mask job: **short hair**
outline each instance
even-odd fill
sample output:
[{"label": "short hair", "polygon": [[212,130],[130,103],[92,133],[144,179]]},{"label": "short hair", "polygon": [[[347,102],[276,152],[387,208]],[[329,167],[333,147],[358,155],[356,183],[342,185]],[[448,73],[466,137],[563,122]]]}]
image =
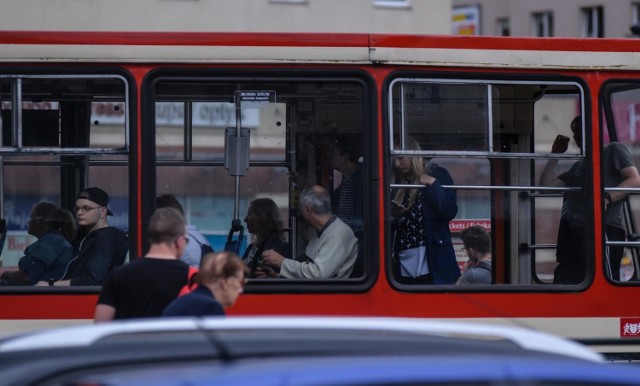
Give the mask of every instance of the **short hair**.
[{"label": "short hair", "polygon": [[153,244],[170,243],[179,237],[185,235],[186,229],[186,222],[183,215],[176,208],[167,207],[165,208],[160,208],[155,210],[149,221],[149,241]]},{"label": "short hair", "polygon": [[175,196],[171,194],[164,194],[156,198],[156,209],[159,208],[171,207],[177,209],[184,217],[184,210],[182,206]]},{"label": "short hair", "polygon": [[331,199],[328,191],[324,188],[318,185],[313,185],[306,188],[300,193],[299,198],[299,206],[309,205],[312,211],[317,214],[321,214],[332,213],[331,203]]},{"label": "short hair", "polygon": [[356,143],[355,139],[350,136],[346,134],[339,134],[333,139],[332,143],[340,155],[349,154],[349,158],[350,162],[355,163],[359,163],[360,155],[357,149]]},{"label": "short hair", "polygon": [[474,225],[465,229],[461,232],[460,237],[462,240],[465,248],[472,248],[476,250],[482,254],[491,253],[491,238],[489,234],[482,226],[478,225]]},{"label": "short hair", "polygon": [[582,115],[576,115],[578,116],[574,117],[570,124],[571,131],[575,133],[576,131],[580,132],[582,123],[581,116]]},{"label": "short hair", "polygon": [[213,283],[219,280],[228,278],[234,276],[240,271],[244,272],[246,276],[248,272],[248,268],[242,259],[234,253],[225,251],[226,252],[212,253],[208,253],[202,258],[197,278],[197,282],[204,284]]}]

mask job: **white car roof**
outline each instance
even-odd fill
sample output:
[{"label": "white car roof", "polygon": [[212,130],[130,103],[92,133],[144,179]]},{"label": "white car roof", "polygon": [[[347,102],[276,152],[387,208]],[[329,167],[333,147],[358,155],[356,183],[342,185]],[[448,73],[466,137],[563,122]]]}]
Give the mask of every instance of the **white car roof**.
[{"label": "white car roof", "polygon": [[162,318],[121,321],[100,324],[69,327],[38,331],[0,341],[0,353],[21,350],[89,346],[102,339],[121,334],[160,332],[240,330],[272,330],[281,329],[292,330],[299,329],[304,330],[317,329],[326,330],[383,331],[490,340],[506,340],[525,350],[542,352],[596,362],[603,362],[604,358],[599,354],[578,343],[550,334],[518,327],[462,322],[443,321],[435,319],[362,317],[287,317],[173,318]]}]

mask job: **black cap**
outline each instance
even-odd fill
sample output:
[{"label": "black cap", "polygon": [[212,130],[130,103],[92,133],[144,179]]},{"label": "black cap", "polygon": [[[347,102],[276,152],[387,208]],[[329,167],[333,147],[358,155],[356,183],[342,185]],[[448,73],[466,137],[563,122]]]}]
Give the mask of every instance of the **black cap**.
[{"label": "black cap", "polygon": [[102,207],[107,207],[107,215],[113,216],[113,214],[108,207],[109,197],[107,193],[103,190],[97,187],[91,187],[83,190],[79,193],[76,199],[85,199],[93,202],[97,204]]}]

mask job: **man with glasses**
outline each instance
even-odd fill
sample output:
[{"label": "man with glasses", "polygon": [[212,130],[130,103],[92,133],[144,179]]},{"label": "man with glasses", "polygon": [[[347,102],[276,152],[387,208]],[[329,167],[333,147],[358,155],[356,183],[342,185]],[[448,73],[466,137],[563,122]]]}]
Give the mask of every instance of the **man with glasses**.
[{"label": "man with glasses", "polygon": [[109,226],[107,217],[114,214],[108,209],[109,197],[105,190],[95,187],[91,187],[83,190],[78,194],[75,205],[74,212],[77,224],[80,230],[79,236],[74,245],[75,255],[67,267],[62,281],[51,281],[47,283],[39,283],[39,285],[63,286],[83,286],[102,285],[108,274],[116,267],[124,263],[127,251],[127,238],[124,232],[116,228]]},{"label": "man with glasses", "polygon": [[165,308],[177,297],[182,287],[186,285],[188,280],[189,267],[179,259],[182,255],[189,240],[186,236],[186,223],[184,218],[178,210],[169,207],[157,209],[150,218],[148,231],[150,244],[150,249],[144,257],[117,268],[109,275],[102,288],[95,311],[94,319],[96,323],[119,319],[139,318],[160,316]]}]

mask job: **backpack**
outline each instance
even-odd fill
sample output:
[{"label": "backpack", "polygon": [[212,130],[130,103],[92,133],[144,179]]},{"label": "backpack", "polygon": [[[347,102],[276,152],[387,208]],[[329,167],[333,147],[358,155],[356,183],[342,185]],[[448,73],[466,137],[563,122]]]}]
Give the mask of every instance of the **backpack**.
[{"label": "backpack", "polygon": [[214,252],[213,248],[209,245],[204,243],[200,243],[197,239],[193,238],[192,239],[200,246],[201,254],[201,259],[205,254],[209,253],[213,253]]}]

